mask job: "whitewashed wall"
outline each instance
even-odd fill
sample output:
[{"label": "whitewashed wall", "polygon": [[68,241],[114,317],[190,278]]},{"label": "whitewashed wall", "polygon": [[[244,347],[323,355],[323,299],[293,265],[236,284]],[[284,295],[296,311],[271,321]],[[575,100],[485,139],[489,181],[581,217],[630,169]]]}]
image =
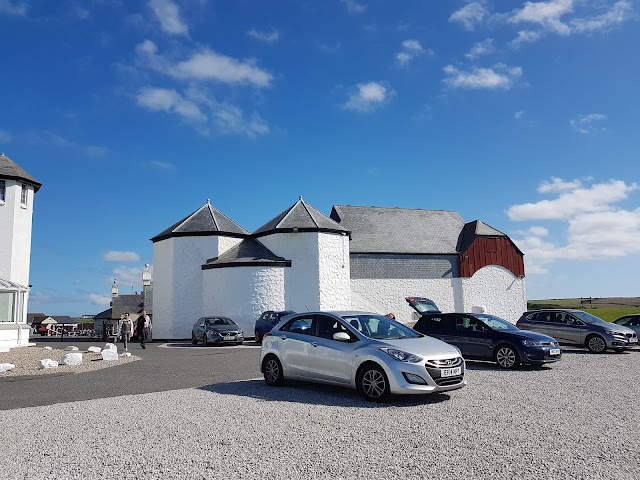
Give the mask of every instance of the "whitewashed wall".
[{"label": "whitewashed wall", "polygon": [[33,209],[34,191],[32,186],[27,185],[27,206],[21,204],[21,182],[5,179],[6,191],[6,202],[0,202],[0,248],[0,277],[22,285],[29,285],[29,278]]},{"label": "whitewashed wall", "polygon": [[340,310],[349,309],[351,305],[349,239],[348,235],[337,235],[318,233],[319,273],[320,310]]},{"label": "whitewashed wall", "polygon": [[153,297],[154,337],[171,339],[190,338],[192,325],[203,315],[203,284],[202,265],[209,259],[219,256],[221,247],[225,250],[238,243],[241,239],[217,236],[195,236],[193,237],[173,237],[154,243],[154,292]]},{"label": "whitewashed wall", "polygon": [[500,266],[492,265],[481,268],[470,278],[462,278],[463,286],[464,304],[468,312],[473,305],[482,305],[486,307],[486,313],[498,316],[515,324],[522,314],[527,309],[525,279],[514,276],[512,272]]},{"label": "whitewashed wall", "polygon": [[[285,273],[288,268],[284,267],[259,267],[230,267],[203,270],[203,289],[204,293],[203,306],[203,316],[214,315],[228,316],[241,326],[246,337],[253,337],[255,324],[261,313],[267,310],[285,310]],[[192,330],[189,326],[189,335]]]},{"label": "whitewashed wall", "polygon": [[351,283],[352,297],[352,308],[356,310],[365,310],[383,314],[393,312],[399,322],[406,323],[416,321],[418,317],[414,310],[409,306],[405,298],[411,296],[431,298],[442,311],[462,311],[460,288],[460,279],[352,279]]}]

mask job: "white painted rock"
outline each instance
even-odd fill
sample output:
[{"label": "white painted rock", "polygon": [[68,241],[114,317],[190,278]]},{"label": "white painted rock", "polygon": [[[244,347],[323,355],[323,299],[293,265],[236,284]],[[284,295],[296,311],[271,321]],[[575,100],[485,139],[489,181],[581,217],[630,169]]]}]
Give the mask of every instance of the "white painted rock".
[{"label": "white painted rock", "polygon": [[52,347],[48,346],[45,346],[44,349],[47,350],[52,350]]},{"label": "white painted rock", "polygon": [[8,363],[0,363],[0,372],[6,372],[15,369],[16,366],[14,364]]},{"label": "white painted rock", "polygon": [[63,357],[60,362],[61,365],[80,365],[82,362],[82,353],[76,352],[69,352],[71,353],[66,353]]},{"label": "white painted rock", "polygon": [[104,348],[101,353],[102,357],[103,360],[108,361],[116,361],[119,359],[118,354],[116,349]]},{"label": "white painted rock", "polygon": [[57,368],[58,366],[58,362],[51,359],[43,359],[38,362],[38,368],[41,369]]},{"label": "white painted rock", "polygon": [[89,347],[88,347],[87,351],[89,352],[98,353],[99,353],[103,350],[99,347],[95,346],[91,346]]},{"label": "white painted rock", "polygon": [[129,352],[124,352],[119,355],[122,357],[130,357],[131,355],[131,353]]},{"label": "white painted rock", "polygon": [[113,350],[117,351],[117,346],[115,344],[111,343],[106,343],[103,349],[104,350],[112,349]]},{"label": "white painted rock", "polygon": [[74,352],[79,351],[79,348],[75,346],[67,346],[65,349],[65,351],[70,351]]}]

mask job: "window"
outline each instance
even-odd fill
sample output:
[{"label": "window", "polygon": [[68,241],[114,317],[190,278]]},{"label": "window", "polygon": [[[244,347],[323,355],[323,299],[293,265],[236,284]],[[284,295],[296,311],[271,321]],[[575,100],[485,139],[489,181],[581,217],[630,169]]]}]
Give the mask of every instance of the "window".
[{"label": "window", "polygon": [[342,323],[331,317],[325,316],[318,316],[318,336],[324,338],[329,339],[333,339],[333,335],[338,332],[343,332],[347,333],[351,337],[350,333],[347,329]]},{"label": "window", "polygon": [[23,182],[21,185],[21,204],[25,206],[27,205],[27,193],[28,191],[26,186]]},{"label": "window", "polygon": [[0,180],[0,202],[5,202],[6,198],[6,185],[5,180]]},{"label": "window", "polygon": [[0,292],[0,323],[14,322],[13,313],[14,304],[15,300],[14,296],[14,292]]},{"label": "window", "polygon": [[282,328],[283,331],[287,331],[291,333],[297,333],[302,334],[311,335],[312,317],[297,317],[287,322]]}]

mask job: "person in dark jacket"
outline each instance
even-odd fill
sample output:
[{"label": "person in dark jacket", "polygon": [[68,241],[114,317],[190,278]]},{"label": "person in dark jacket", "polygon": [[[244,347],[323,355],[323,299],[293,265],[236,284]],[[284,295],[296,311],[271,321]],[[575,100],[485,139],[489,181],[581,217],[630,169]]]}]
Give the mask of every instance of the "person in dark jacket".
[{"label": "person in dark jacket", "polygon": [[146,342],[149,332],[150,326],[150,317],[147,315],[146,310],[143,310],[141,314],[138,318],[136,327],[137,327],[138,338],[143,349],[145,349]]}]

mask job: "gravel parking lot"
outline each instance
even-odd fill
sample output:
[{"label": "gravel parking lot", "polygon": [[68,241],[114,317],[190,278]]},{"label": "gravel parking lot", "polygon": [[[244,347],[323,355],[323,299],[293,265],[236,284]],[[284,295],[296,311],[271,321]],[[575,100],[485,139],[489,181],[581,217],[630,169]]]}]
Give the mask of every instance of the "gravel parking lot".
[{"label": "gravel parking lot", "polygon": [[415,397],[396,397],[384,405],[366,403],[352,390],[292,382],[283,388],[268,388],[261,379],[217,384],[203,387],[0,411],[1,441],[0,471],[6,479],[94,479],[113,476],[125,479],[206,479],[229,478],[257,479],[308,478],[363,479],[367,478],[510,479],[514,478],[559,479],[639,479],[637,443],[640,417],[635,406],[640,395],[640,350],[599,355],[567,349],[561,362],[544,368],[523,367],[515,371],[503,371],[488,363],[468,363],[468,387],[450,393]]}]

